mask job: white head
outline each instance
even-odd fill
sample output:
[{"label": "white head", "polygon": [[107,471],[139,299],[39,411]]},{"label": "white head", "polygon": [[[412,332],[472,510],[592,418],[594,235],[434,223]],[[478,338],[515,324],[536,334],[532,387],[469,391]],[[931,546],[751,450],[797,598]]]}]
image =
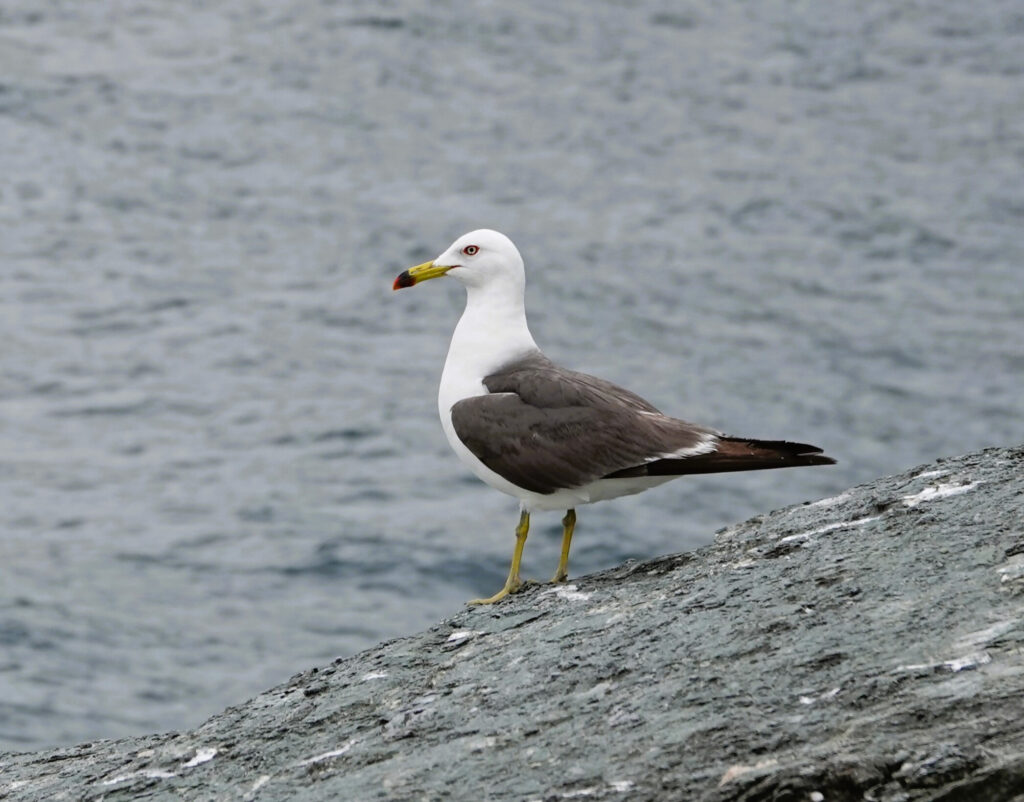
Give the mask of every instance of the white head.
[{"label": "white head", "polygon": [[429,279],[447,275],[457,280],[471,291],[475,289],[496,286],[510,287],[521,295],[525,284],[525,272],[523,260],[517,248],[508,237],[496,231],[488,229],[480,229],[461,236],[433,261],[418,265],[404,272],[396,278],[393,289],[401,289]]}]

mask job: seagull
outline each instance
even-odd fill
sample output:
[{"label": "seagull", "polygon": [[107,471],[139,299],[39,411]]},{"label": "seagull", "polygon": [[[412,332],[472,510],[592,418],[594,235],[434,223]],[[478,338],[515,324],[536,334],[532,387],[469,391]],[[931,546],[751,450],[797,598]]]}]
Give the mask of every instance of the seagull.
[{"label": "seagull", "polygon": [[471,600],[468,604],[492,604],[522,589],[520,563],[533,511],[565,510],[560,560],[551,582],[564,582],[568,576],[568,559],[578,506],[641,492],[683,475],[831,464],[836,461],[811,444],[726,436],[716,430],[665,415],[643,398],[606,380],[557,366],[540,351],[529,329],[525,311],[525,265],[519,251],[507,236],[487,228],[462,235],[434,260],[407,269],[394,280],[394,291],[444,276],[454,278],[466,288],[466,306],[452,336],[439,387],[438,406],[443,430],[454,453],[486,484],[520,500],[520,516],[511,566],[505,585],[491,597]]}]

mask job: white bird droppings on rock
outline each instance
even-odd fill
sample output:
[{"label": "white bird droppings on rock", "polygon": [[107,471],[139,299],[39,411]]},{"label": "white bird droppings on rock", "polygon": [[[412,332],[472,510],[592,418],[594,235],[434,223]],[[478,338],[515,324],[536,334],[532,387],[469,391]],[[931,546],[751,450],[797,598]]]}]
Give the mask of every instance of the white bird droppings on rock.
[{"label": "white bird droppings on rock", "polygon": [[[822,507],[838,505],[851,497],[850,492],[843,492],[841,494],[812,502],[806,505],[810,507]],[[795,510],[799,511],[799,507]]]},{"label": "white bird droppings on rock", "polygon": [[871,516],[849,521],[837,522],[822,526],[808,531],[787,536],[780,539],[779,543],[794,542],[800,540],[807,540],[813,536],[841,529],[857,527],[879,520],[879,516]]},{"label": "white bird droppings on rock", "polygon": [[446,640],[447,643],[459,643],[481,634],[481,632],[472,630],[458,630],[451,633]]},{"label": "white bird droppings on rock", "polygon": [[202,748],[197,750],[195,756],[187,762],[183,764],[182,768],[189,768],[200,765],[209,761],[217,754],[217,748]]},{"label": "white bird droppings on rock", "polygon": [[325,761],[346,754],[352,747],[356,743],[356,739],[351,739],[340,747],[299,761],[297,765],[301,766],[305,766]]},{"label": "white bird droppings on rock", "polygon": [[978,482],[970,482],[966,484],[940,484],[932,485],[913,495],[906,496],[901,499],[905,505],[912,508],[922,503],[962,494],[971,490],[977,486]]},{"label": "white bird droppings on rock", "polygon": [[992,658],[987,652],[976,652],[959,658],[955,658],[944,662],[943,667],[952,672],[956,672],[973,669],[991,662]]},{"label": "white bird droppings on rock", "polygon": [[108,780],[103,781],[101,784],[105,786],[110,786],[138,778],[153,779],[166,779],[176,777],[175,773],[161,769],[146,769],[117,776]]},{"label": "white bird droppings on rock", "polygon": [[971,670],[991,662],[992,658],[987,652],[981,651],[948,660],[931,663],[905,664],[896,667],[895,672],[947,671],[955,673],[966,670]]},{"label": "white bird droppings on rock", "polygon": [[828,691],[822,693],[816,696],[800,696],[799,701],[801,704],[810,705],[820,701],[827,701],[837,696],[842,688],[836,687]]},{"label": "white bird droppings on rock", "polygon": [[749,773],[774,767],[778,764],[778,760],[774,758],[765,758],[753,765],[735,764],[724,772],[717,786],[721,787],[733,781],[739,777]]},{"label": "white bird droppings on rock", "polygon": [[552,594],[562,599],[569,601],[586,601],[590,599],[592,594],[584,592],[578,591],[575,584],[561,585],[545,592],[545,595]]}]

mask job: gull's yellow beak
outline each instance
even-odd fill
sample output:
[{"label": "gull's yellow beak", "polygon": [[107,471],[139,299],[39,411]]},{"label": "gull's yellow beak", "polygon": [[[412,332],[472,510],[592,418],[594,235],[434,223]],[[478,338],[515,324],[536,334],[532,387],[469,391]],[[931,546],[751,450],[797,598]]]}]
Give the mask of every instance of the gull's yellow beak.
[{"label": "gull's yellow beak", "polygon": [[396,290],[412,286],[420,282],[439,277],[444,275],[452,268],[449,266],[440,266],[431,261],[413,267],[401,273],[395,280],[393,286],[393,290]]}]

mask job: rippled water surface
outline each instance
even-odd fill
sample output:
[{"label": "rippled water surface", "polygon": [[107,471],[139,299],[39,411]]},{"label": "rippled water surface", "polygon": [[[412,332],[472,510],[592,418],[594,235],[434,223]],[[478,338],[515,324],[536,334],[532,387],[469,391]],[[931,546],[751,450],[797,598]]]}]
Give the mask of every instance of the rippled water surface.
[{"label": "rippled water surface", "polygon": [[[424,627],[501,584],[511,548],[516,503],[476,482],[447,449],[435,412],[436,381],[463,297],[453,281],[391,293],[393,275],[440,252],[457,235],[482,225],[505,230],[519,245],[529,268],[528,302],[534,335],[554,359],[626,384],[668,411],[738,434],[811,440],[841,460],[839,467],[682,480],[642,496],[581,509],[573,573],[705,544],[720,526],[934,458],[1024,440],[1024,16],[1018,3],[832,3],[826,11],[791,3],[430,3],[188,3],[46,4],[11,0],[0,14],[0,745],[18,749],[188,726],[309,666]],[[557,559],[558,516],[537,516],[525,560],[527,574],[548,577]]]}]

